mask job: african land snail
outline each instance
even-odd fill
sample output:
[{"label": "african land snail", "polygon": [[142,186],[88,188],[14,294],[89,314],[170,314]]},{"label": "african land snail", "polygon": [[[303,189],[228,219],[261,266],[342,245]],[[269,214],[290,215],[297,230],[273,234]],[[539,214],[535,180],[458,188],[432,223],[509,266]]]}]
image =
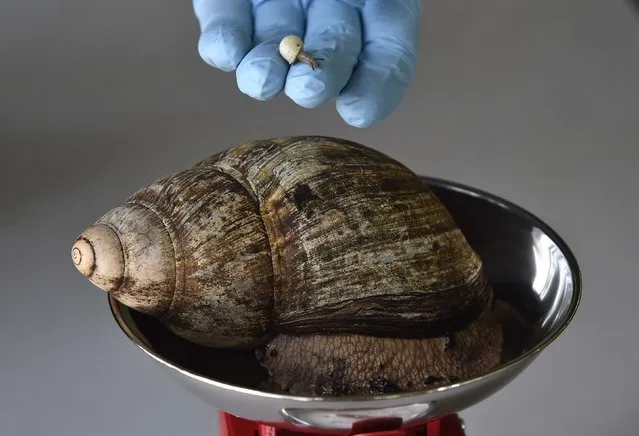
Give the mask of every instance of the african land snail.
[{"label": "african land snail", "polygon": [[501,326],[491,318],[492,287],[487,282],[483,264],[438,198],[405,166],[374,149],[348,141],[324,137],[286,137],[248,142],[209,157],[190,168],[161,179],[134,193],[124,204],[111,210],[79,236],[72,248],[72,258],[79,271],[127,307],[156,317],[173,333],[193,343],[211,347],[253,348],[270,375],[269,385],[276,391],[301,395],[365,395],[421,389],[481,374],[499,363],[502,340]]}]

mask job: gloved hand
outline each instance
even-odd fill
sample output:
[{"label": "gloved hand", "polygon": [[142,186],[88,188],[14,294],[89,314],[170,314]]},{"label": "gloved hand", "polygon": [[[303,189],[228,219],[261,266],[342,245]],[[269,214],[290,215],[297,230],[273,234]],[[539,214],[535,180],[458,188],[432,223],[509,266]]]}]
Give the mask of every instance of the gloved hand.
[{"label": "gloved hand", "polygon": [[[272,98],[282,91],[297,104],[306,108],[314,108],[336,98],[337,110],[346,123],[356,127],[366,127],[385,118],[396,109],[413,78],[418,52],[419,29],[421,18],[421,0],[194,0],[194,10],[200,24],[201,34],[198,47],[200,55],[208,64],[224,71],[236,71],[238,89],[250,97],[264,101]],[[322,58],[314,72],[308,65],[297,63],[290,66],[281,56],[278,49],[281,38],[293,33],[304,40],[304,50],[315,58]]]}]

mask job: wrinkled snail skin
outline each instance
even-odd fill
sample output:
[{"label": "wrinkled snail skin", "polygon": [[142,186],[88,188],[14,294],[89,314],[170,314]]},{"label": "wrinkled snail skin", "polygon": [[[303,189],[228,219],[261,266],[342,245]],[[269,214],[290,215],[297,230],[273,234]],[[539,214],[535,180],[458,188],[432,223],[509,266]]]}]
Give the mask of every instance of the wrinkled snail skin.
[{"label": "wrinkled snail skin", "polygon": [[503,337],[499,322],[488,305],[483,313],[469,326],[449,335],[422,339],[408,338],[382,338],[368,335],[346,334],[322,335],[318,334],[298,336],[288,335],[278,335],[258,354],[261,364],[269,371],[270,377],[261,388],[281,393],[308,396],[340,396],[344,395],[363,396],[378,395],[414,391],[452,384],[481,375],[500,363]]},{"label": "wrinkled snail skin", "polygon": [[[356,365],[358,372],[342,376],[351,393],[368,390],[361,378],[374,379],[376,375],[400,387],[430,371],[439,377],[460,375],[458,366],[465,362],[467,371],[488,369],[500,352],[501,330],[487,321],[492,293],[482,263],[442,204],[431,191],[423,187],[421,179],[402,164],[369,147],[336,138],[309,136],[265,139],[238,145],[205,159],[186,170],[167,176],[134,193],[124,204],[108,212],[96,224],[107,237],[95,238],[90,227],[72,248],[74,261],[87,250],[85,239],[93,242],[96,271],[108,271],[107,276],[84,275],[125,305],[155,316],[176,334],[191,342],[212,347],[260,349],[270,357],[262,361],[277,386],[302,390],[304,376],[315,380],[309,390],[339,391],[339,380],[326,381],[337,365]],[[440,369],[429,369],[414,361],[414,367],[423,369],[412,375],[396,371],[394,377],[374,366],[380,362],[363,359],[359,364],[345,355],[360,356],[368,346],[391,359],[419,360],[420,350],[427,350]],[[437,348],[455,333],[468,336],[470,355],[462,358]],[[312,355],[320,348],[324,351],[323,363],[314,362]],[[405,351],[395,350],[399,340],[408,345]],[[83,274],[91,269],[80,261]]]}]

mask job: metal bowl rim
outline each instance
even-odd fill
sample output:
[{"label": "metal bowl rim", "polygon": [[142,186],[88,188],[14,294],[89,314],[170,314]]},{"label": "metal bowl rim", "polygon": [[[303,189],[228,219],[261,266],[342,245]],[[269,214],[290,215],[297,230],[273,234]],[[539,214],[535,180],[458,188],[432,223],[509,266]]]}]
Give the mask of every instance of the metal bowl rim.
[{"label": "metal bowl rim", "polygon": [[166,366],[190,378],[209,385],[215,388],[258,397],[298,402],[320,402],[324,403],[341,402],[365,402],[393,400],[427,396],[457,389],[480,382],[489,378],[493,379],[526,361],[536,358],[539,353],[545,349],[561,335],[572,321],[580,304],[582,296],[582,275],[577,261],[572,251],[561,237],[551,227],[538,217],[525,209],[501,197],[480,189],[456,182],[436,177],[420,176],[423,181],[430,186],[443,188],[488,201],[525,220],[532,223],[546,234],[561,250],[569,265],[573,281],[573,296],[567,313],[563,322],[555,327],[553,332],[543,337],[534,347],[515,358],[482,375],[453,384],[442,387],[404,393],[381,395],[377,396],[311,397],[277,394],[232,385],[208,378],[167,360],[151,349],[139,338],[133,333],[123,318],[120,308],[121,304],[111,296],[107,297],[112,315],[123,332],[133,343],[154,359]]}]

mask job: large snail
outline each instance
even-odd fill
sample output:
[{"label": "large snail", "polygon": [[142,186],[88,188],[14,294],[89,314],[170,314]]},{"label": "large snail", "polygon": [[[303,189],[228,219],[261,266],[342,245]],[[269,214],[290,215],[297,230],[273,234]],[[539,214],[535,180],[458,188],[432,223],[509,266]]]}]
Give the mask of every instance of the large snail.
[{"label": "large snail", "polygon": [[294,394],[317,395],[355,395],[418,389],[481,374],[499,363],[502,343],[501,325],[492,316],[493,293],[481,261],[438,198],[407,167],[374,149],[348,141],[324,137],[287,137],[249,142],[213,155],[190,168],[161,179],[134,193],[124,204],[109,211],[79,236],[72,248],[72,259],[80,272],[127,307],[156,317],[172,332],[190,342],[209,347],[256,349],[262,365],[267,368],[273,389]]}]

